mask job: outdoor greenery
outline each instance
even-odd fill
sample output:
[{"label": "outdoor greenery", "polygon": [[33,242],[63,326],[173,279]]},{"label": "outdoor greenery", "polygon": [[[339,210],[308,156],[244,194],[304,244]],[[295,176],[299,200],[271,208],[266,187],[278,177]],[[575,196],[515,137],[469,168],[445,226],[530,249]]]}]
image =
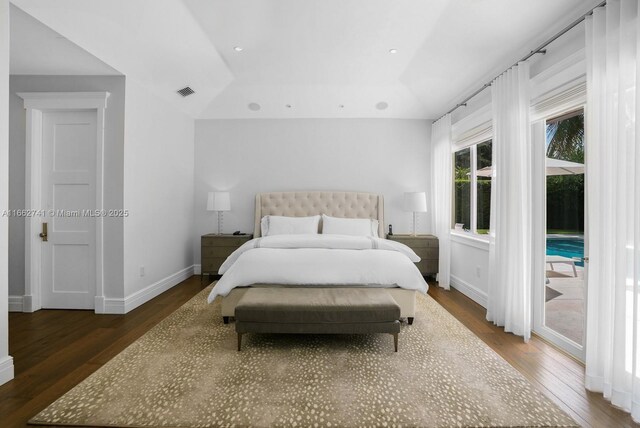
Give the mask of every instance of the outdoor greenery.
[{"label": "outdoor greenery", "polygon": [[456,152],[454,156],[454,215],[455,223],[462,223],[465,229],[471,229],[471,205],[470,182],[471,160],[471,153],[469,148]]},{"label": "outdoor greenery", "polygon": [[[576,175],[547,176],[547,230],[562,230],[567,233],[584,233],[584,174]],[[584,113],[579,113],[548,121],[546,130],[547,144],[546,157],[580,163],[584,163]],[[468,148],[454,153],[454,215],[455,223],[463,223],[465,229],[471,229],[471,165],[472,159],[471,150]],[[487,233],[489,228],[491,189],[491,177],[477,177],[477,223],[476,228],[478,233]],[[491,140],[477,145],[475,158],[477,170],[491,166],[492,162]]]},{"label": "outdoor greenery", "polygon": [[584,163],[584,113],[560,120],[552,121],[547,124],[546,134],[548,143],[547,150],[547,157],[580,163]]},{"label": "outdoor greenery", "polygon": [[[583,233],[584,229],[584,173],[579,175],[547,176],[547,229],[557,229]],[[547,124],[547,157],[580,163],[584,163],[584,114],[581,113],[564,119],[553,121]]]},{"label": "outdoor greenery", "polygon": [[[471,183],[470,176],[472,159],[470,149],[465,149],[455,154],[455,171],[454,184],[455,188],[454,197],[454,217],[456,223],[463,223],[465,229],[472,229],[471,224]],[[477,177],[476,212],[476,232],[480,234],[484,234],[488,233],[490,222],[491,177]],[[491,141],[487,141],[476,145],[476,169],[479,170],[486,167],[490,167],[492,162]]]},{"label": "outdoor greenery", "polygon": [[[490,225],[491,186],[491,177],[483,177],[477,176],[477,205],[476,212],[477,216],[476,221],[476,232],[480,234],[488,233]],[[492,141],[488,141],[477,145],[476,152],[476,159],[477,171],[487,167],[491,167],[492,163]]]},{"label": "outdoor greenery", "polygon": [[[456,172],[455,187],[456,190],[454,203],[456,223],[463,223],[465,229],[471,229],[471,221],[470,216],[471,210],[470,187],[471,183],[468,177],[462,178],[458,178],[458,172]],[[477,220],[477,233],[487,233],[489,228],[490,214],[491,179],[477,181],[477,207],[478,211]],[[461,169],[460,174],[464,173]]]}]

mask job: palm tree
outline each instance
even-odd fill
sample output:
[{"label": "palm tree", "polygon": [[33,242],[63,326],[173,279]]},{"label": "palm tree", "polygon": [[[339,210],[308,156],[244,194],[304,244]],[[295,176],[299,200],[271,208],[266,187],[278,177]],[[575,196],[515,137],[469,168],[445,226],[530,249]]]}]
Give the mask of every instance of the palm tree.
[{"label": "palm tree", "polygon": [[566,160],[583,163],[584,159],[584,114],[581,112],[580,114],[559,120],[548,122],[546,130],[546,135],[548,143],[546,157]]},{"label": "palm tree", "polygon": [[[552,229],[568,230],[580,232],[584,231],[584,174],[577,175],[548,176],[546,185],[547,195],[547,228]],[[547,146],[546,157],[584,163],[584,115],[582,111],[577,114],[569,115],[547,122],[546,134],[547,140]]]}]

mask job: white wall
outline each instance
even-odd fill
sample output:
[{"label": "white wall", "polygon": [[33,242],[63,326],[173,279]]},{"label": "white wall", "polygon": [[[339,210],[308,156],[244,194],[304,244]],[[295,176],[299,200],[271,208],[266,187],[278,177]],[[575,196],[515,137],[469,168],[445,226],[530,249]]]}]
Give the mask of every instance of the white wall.
[{"label": "white wall", "polygon": [[[547,55],[537,55],[531,59],[531,84],[532,100],[543,98],[564,85],[584,79],[586,71],[584,59],[584,24],[581,24],[547,47]],[[486,307],[488,286],[489,246],[485,239],[463,234],[459,232],[452,232],[451,259],[451,285],[478,303]],[[452,114],[452,126],[454,143],[484,122],[491,121],[491,91],[487,89],[467,103],[467,107],[459,108]]]},{"label": "white wall", "polygon": [[[135,80],[128,78],[126,88],[124,168],[124,208],[131,213],[124,221],[124,301],[105,302],[115,312],[121,312],[123,303],[125,312],[176,284],[193,273],[194,207],[194,120],[148,90]],[[145,274],[141,277],[140,266],[144,266]]]},{"label": "white wall", "polygon": [[[16,93],[21,92],[74,92],[85,91],[89,92],[106,91],[110,92],[105,113],[104,186],[104,209],[121,209],[123,205],[123,175],[125,88],[125,78],[121,76],[10,76],[10,123],[9,172],[10,176],[9,205],[10,209],[25,209],[25,143],[26,113],[23,100]],[[104,218],[104,290],[106,298],[123,297],[123,218]],[[22,311],[19,297],[24,296],[25,284],[25,218],[11,217],[9,221],[9,239],[11,250],[9,257],[9,293],[12,297],[13,310]]]},{"label": "white wall", "polygon": [[486,308],[488,284],[489,246],[488,241],[466,237],[462,237],[452,233],[451,240],[451,285]]},{"label": "white wall", "polygon": [[[206,211],[206,194],[213,189],[231,191],[232,211],[224,213],[224,232],[229,233],[238,230],[253,234],[255,193],[260,192],[296,190],[342,190],[381,193],[385,198],[385,230],[389,223],[393,224],[395,233],[410,232],[412,214],[402,211],[402,198],[405,191],[428,191],[430,185],[429,172],[431,122],[420,120],[371,119],[290,119],[256,120],[196,120],[195,207],[196,228],[194,247],[196,264],[200,261],[199,235],[216,231],[216,221],[213,213]],[[427,232],[430,224],[428,214],[420,216],[418,232]]]},{"label": "white wall", "polygon": [[[0,212],[8,209],[9,157],[8,143],[9,125],[8,117],[9,113],[8,105],[9,93],[9,0],[0,0]],[[14,371],[12,358],[8,354],[8,218],[0,215],[0,385],[14,378]]]}]

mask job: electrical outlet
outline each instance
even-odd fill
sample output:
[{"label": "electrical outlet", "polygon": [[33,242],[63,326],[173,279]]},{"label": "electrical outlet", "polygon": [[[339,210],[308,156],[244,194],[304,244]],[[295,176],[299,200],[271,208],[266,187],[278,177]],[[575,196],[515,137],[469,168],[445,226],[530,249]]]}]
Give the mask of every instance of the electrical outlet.
[{"label": "electrical outlet", "polygon": [[479,279],[481,276],[481,268],[482,267],[478,266],[476,268],[476,275]]},{"label": "electrical outlet", "polygon": [[140,277],[144,277],[145,275],[145,266],[142,266],[142,264],[139,268],[139,273]]}]

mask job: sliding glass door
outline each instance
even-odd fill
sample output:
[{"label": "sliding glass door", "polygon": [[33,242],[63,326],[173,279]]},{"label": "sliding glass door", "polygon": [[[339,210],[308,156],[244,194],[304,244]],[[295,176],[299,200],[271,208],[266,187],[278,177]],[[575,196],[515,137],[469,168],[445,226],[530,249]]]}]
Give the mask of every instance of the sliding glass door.
[{"label": "sliding glass door", "polygon": [[585,172],[584,111],[580,109],[547,119],[534,125],[534,168],[533,172],[535,204],[539,217],[534,228],[536,257],[534,287],[534,332],[580,359],[584,359],[586,276],[584,247],[586,236]]}]

